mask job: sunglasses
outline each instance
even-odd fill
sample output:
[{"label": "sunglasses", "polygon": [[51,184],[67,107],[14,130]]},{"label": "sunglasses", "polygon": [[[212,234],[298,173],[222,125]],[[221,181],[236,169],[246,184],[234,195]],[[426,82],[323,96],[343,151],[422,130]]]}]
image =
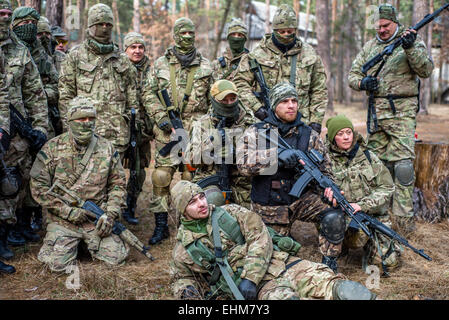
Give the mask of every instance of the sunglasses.
[{"label": "sunglasses", "polygon": [[59,44],[64,45],[64,46],[68,44],[68,40],[62,39],[56,39],[56,42]]}]

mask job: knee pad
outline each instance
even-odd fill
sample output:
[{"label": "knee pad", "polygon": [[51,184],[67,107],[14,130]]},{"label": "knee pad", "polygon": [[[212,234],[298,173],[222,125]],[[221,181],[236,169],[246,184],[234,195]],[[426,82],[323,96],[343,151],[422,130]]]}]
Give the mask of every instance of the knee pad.
[{"label": "knee pad", "polygon": [[330,208],[322,212],[321,214],[320,227],[320,231],[323,236],[330,242],[334,244],[339,244],[344,238],[345,231],[346,225],[343,212],[340,209]]},{"label": "knee pad", "polygon": [[376,294],[373,293],[360,283],[348,280],[337,280],[333,287],[332,291],[334,300],[373,300],[376,298]]},{"label": "knee pad", "polygon": [[173,177],[174,169],[170,167],[156,167],[152,173],[153,195],[157,196],[161,196],[168,195],[169,193],[169,187]]},{"label": "knee pad", "polygon": [[404,159],[406,160],[402,160],[395,162],[394,167],[394,177],[398,180],[401,185],[405,186],[409,186],[413,183],[414,177],[414,171],[413,162],[409,159]]}]

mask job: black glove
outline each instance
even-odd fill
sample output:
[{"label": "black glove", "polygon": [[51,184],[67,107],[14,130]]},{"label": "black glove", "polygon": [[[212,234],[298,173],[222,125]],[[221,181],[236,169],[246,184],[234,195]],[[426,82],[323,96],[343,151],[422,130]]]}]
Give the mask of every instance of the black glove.
[{"label": "black glove", "polygon": [[196,288],[190,285],[183,290],[183,291],[181,295],[181,299],[184,300],[190,300],[197,299],[201,299],[200,293],[198,292]]},{"label": "black glove", "polygon": [[9,148],[10,144],[10,137],[8,133],[2,129],[0,127],[0,132],[2,135],[0,142],[2,145],[5,152],[7,152]]},{"label": "black glove", "polygon": [[239,285],[238,288],[241,293],[245,299],[246,300],[256,300],[257,296],[257,289],[256,284],[249,280],[245,279],[243,279]]},{"label": "black glove", "polygon": [[402,45],[403,49],[409,49],[413,47],[416,39],[417,35],[416,33],[410,31],[406,36],[402,37]]},{"label": "black glove", "polygon": [[291,149],[285,149],[279,148],[278,150],[278,154],[279,164],[281,167],[288,168],[293,168],[299,164],[298,161],[297,155],[295,150]]},{"label": "black glove", "polygon": [[373,91],[377,91],[378,89],[378,79],[372,76],[366,76],[361,80],[360,89],[362,90]]},{"label": "black glove", "polygon": [[321,124],[315,123],[310,123],[309,126],[319,134],[321,133],[321,128],[322,128]]},{"label": "black glove", "polygon": [[268,116],[268,114],[265,108],[263,107],[262,107],[258,109],[254,114],[258,119],[263,120]]},{"label": "black glove", "polygon": [[30,148],[35,151],[39,151],[46,142],[47,140],[47,136],[42,132],[38,130],[32,130],[31,135],[31,136],[33,140],[30,144]]},{"label": "black glove", "polygon": [[173,127],[169,118],[165,117],[161,119],[158,124],[158,127],[166,133],[171,133]]}]

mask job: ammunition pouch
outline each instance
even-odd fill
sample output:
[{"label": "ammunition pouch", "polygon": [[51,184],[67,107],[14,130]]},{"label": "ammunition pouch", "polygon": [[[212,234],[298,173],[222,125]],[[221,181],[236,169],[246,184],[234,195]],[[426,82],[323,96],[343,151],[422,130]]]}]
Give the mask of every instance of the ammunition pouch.
[{"label": "ammunition pouch", "polygon": [[0,199],[9,199],[13,198],[18,194],[21,189],[22,185],[22,177],[17,167],[8,167],[4,168],[0,174]]}]

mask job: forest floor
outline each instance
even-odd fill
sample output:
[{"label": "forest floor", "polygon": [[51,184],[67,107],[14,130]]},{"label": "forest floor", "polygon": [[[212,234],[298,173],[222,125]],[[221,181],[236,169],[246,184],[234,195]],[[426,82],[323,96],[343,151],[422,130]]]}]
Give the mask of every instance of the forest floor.
[{"label": "forest floor", "polygon": [[[169,214],[170,239],[164,241],[160,244],[152,247],[150,251],[156,260],[150,261],[134,249],[130,248],[130,255],[123,266],[111,267],[98,261],[92,261],[88,255],[81,256],[77,265],[79,271],[79,284],[73,280],[78,272],[53,274],[36,259],[41,243],[32,244],[14,249],[16,255],[9,263],[15,266],[17,272],[12,275],[0,275],[0,300],[15,299],[35,300],[72,299],[173,299],[170,287],[169,262],[176,235],[176,223],[173,212]],[[361,267],[362,250],[350,251],[348,255],[339,259],[339,271],[346,275],[349,279],[358,281],[369,286],[383,299],[389,300],[404,299],[449,299],[449,221],[436,224],[417,222],[417,231],[409,237],[409,243],[424,251],[434,259],[431,263],[405,248],[402,257],[403,265],[388,278],[380,278],[379,283],[372,281],[373,277],[365,273]],[[429,115],[419,115],[417,128],[418,138],[426,142],[440,142],[449,143],[449,105],[431,105]],[[139,198],[137,209],[140,225],[128,227],[146,244],[153,231],[155,219],[145,209],[151,196],[150,174],[147,170],[147,181]],[[292,233],[302,245],[299,255],[303,258],[319,262],[321,258],[318,252],[318,236],[314,224],[295,222]],[[350,116],[359,132],[364,133],[366,112],[360,103],[349,106],[335,105],[335,111]],[[42,237],[46,234],[40,231]]]}]

